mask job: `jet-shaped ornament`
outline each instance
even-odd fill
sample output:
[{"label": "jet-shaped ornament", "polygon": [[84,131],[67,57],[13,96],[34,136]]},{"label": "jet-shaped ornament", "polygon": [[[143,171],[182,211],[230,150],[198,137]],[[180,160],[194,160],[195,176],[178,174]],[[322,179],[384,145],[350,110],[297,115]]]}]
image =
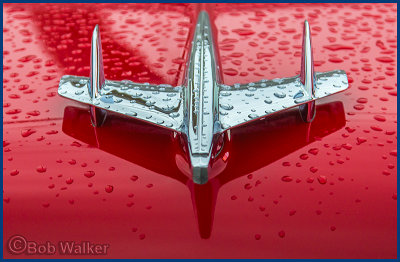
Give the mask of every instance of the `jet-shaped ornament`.
[{"label": "jet-shaped ornament", "polygon": [[96,127],[102,125],[109,111],[148,122],[155,126],[169,129],[181,134],[184,139],[189,156],[193,182],[197,184],[204,184],[209,180],[210,166],[210,161],[220,138],[223,133],[240,125],[263,118],[277,112],[298,106],[302,119],[307,122],[311,122],[314,118],[316,110],[315,100],[340,92],[348,88],[348,81],[346,73],[342,70],[337,70],[326,72],[314,72],[310,29],[307,20],[304,24],[301,67],[300,75],[292,77],[268,80],[264,79],[257,82],[242,84],[226,85],[220,82],[219,71],[209,16],[206,11],[201,11],[198,16],[189,59],[186,65],[186,73],[184,85],[175,87],[166,84],[154,85],[147,83],[135,83],[129,80],[115,81],[105,80],[99,28],[97,25],[93,32],[91,47],[90,77],[66,76],[61,77],[58,92],[61,96],[89,105],[92,124]]}]

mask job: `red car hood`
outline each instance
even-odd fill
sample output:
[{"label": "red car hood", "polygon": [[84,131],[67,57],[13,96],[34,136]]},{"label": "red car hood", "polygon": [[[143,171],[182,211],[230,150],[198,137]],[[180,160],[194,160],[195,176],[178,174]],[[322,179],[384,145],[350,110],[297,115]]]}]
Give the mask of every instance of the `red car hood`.
[{"label": "red car hood", "polygon": [[[396,258],[397,236],[397,8],[396,4],[85,4],[5,4],[3,10],[3,92],[3,237],[5,258],[39,258],[69,257],[58,252],[47,256],[22,254],[16,255],[10,248],[10,237],[17,235],[38,243],[69,241],[108,244],[109,248],[102,258]],[[188,164],[177,134],[119,116],[111,116],[103,127],[94,129],[90,124],[90,117],[85,107],[57,95],[58,82],[63,74],[89,76],[91,31],[99,23],[102,38],[106,79],[179,85],[184,81],[185,64],[197,14],[200,9],[207,10],[216,29],[215,33],[224,84],[255,82],[263,78],[289,77],[298,74],[300,67],[302,24],[306,18],[311,26],[316,71],[343,69],[348,75],[350,87],[347,91],[318,101],[316,119],[310,124],[302,123],[297,111],[290,111],[232,130],[232,142],[224,147],[223,157],[214,166],[222,172],[204,185],[197,185],[183,172]],[[73,257],[93,257],[90,253]]]}]

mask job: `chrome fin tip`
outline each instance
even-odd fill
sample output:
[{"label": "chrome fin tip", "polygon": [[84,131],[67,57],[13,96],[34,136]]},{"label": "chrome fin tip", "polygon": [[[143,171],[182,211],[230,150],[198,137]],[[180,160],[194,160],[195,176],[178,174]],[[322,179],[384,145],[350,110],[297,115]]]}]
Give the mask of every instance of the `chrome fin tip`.
[{"label": "chrome fin tip", "polygon": [[[87,84],[89,94],[91,99],[97,98],[100,95],[102,87],[105,85],[105,78],[103,61],[102,52],[101,38],[100,36],[99,25],[96,25],[93,31],[91,45],[90,73],[89,83]],[[92,125],[96,127],[100,126],[104,123],[106,115],[105,111],[92,105],[90,107],[90,112]]]},{"label": "chrome fin tip", "polygon": [[303,30],[302,53],[301,67],[300,74],[300,80],[303,86],[308,97],[311,101],[305,104],[299,106],[299,110],[302,120],[307,123],[312,122],[315,117],[316,112],[315,97],[315,76],[313,56],[312,49],[311,37],[311,33],[309,24],[307,20],[305,20]]},{"label": "chrome fin tip", "polygon": [[307,92],[311,95],[314,95],[315,87],[315,77],[314,64],[312,46],[310,26],[306,19],[304,22],[303,34],[302,49],[302,59],[301,64],[300,79],[302,83],[305,87]]},{"label": "chrome fin tip", "polygon": [[96,25],[93,31],[92,37],[91,48],[90,72],[90,84],[88,85],[89,91],[91,98],[96,98],[100,94],[102,87],[105,83],[105,78],[103,61],[102,50],[101,39],[100,34],[99,27],[100,26]]}]

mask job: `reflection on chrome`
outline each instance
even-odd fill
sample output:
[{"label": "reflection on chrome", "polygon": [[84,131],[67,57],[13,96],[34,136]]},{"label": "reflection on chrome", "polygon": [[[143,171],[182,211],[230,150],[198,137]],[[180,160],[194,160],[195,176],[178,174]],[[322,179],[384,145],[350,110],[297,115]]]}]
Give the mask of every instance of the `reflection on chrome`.
[{"label": "reflection on chrome", "polygon": [[321,73],[314,73],[310,30],[307,20],[304,25],[301,71],[299,76],[279,79],[266,80],[245,84],[235,84],[231,86],[221,84],[215,44],[213,40],[210,20],[207,12],[201,11],[198,16],[192,44],[190,57],[187,65],[185,82],[183,86],[174,87],[166,84],[154,85],[147,83],[135,83],[129,80],[115,81],[105,80],[104,74],[100,35],[98,26],[93,30],[91,56],[91,68],[90,77],[63,76],[60,82],[58,91],[60,95],[89,105],[92,124],[96,127],[103,124],[108,111],[115,112],[133,118],[145,121],[157,126],[172,130],[182,135],[183,147],[189,157],[190,175],[196,184],[205,184],[210,178],[212,156],[213,152],[221,151],[221,143],[229,133],[230,129],[251,121],[258,120],[275,113],[292,107],[299,106],[301,118],[306,122],[311,122],[315,115],[315,100],[345,90],[348,86],[348,80],[345,72],[341,70]]},{"label": "reflection on chrome", "polygon": [[[346,122],[343,104],[339,101],[315,106],[317,111],[314,121],[306,124],[295,110],[289,110],[272,116],[261,124],[254,123],[225,132],[221,139],[216,142],[216,149],[212,152],[210,176],[208,183],[201,185],[194,183],[190,177],[190,159],[187,153],[187,146],[182,138],[181,134],[164,129],[155,129],[150,125],[126,120],[126,116],[110,115],[102,128],[97,129],[90,125],[90,113],[85,109],[69,106],[65,108],[62,130],[68,135],[80,141],[157,173],[174,179],[187,186],[190,190],[201,238],[209,238],[211,234],[217,195],[220,188],[231,181],[267,166],[272,163],[344,127]],[[268,148],[261,155],[255,148]],[[251,139],[245,135],[248,131],[252,133]],[[151,141],[153,146],[149,147]]]}]

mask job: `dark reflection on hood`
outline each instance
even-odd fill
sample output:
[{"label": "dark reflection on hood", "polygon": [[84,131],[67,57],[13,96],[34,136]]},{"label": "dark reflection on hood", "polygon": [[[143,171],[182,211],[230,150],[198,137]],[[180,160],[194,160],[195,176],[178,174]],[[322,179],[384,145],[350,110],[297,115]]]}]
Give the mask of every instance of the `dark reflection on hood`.
[{"label": "dark reflection on hood", "polygon": [[218,193],[220,187],[231,181],[268,165],[311,143],[344,127],[345,123],[345,115],[342,102],[332,102],[326,104],[318,105],[315,120],[311,123],[304,123],[296,109],[280,113],[261,121],[257,121],[231,130],[222,134],[218,151],[211,163],[211,179],[204,185],[194,184],[187,174],[190,166],[188,162],[187,149],[182,146],[180,134],[166,129],[156,128],[149,124],[118,115],[109,115],[103,127],[98,128],[91,127],[89,111],[83,108],[69,106],[65,108],[62,130],[69,136],[147,169],[179,181],[187,186],[191,193],[194,210],[199,226],[200,236],[206,239],[211,236],[214,212]]}]

